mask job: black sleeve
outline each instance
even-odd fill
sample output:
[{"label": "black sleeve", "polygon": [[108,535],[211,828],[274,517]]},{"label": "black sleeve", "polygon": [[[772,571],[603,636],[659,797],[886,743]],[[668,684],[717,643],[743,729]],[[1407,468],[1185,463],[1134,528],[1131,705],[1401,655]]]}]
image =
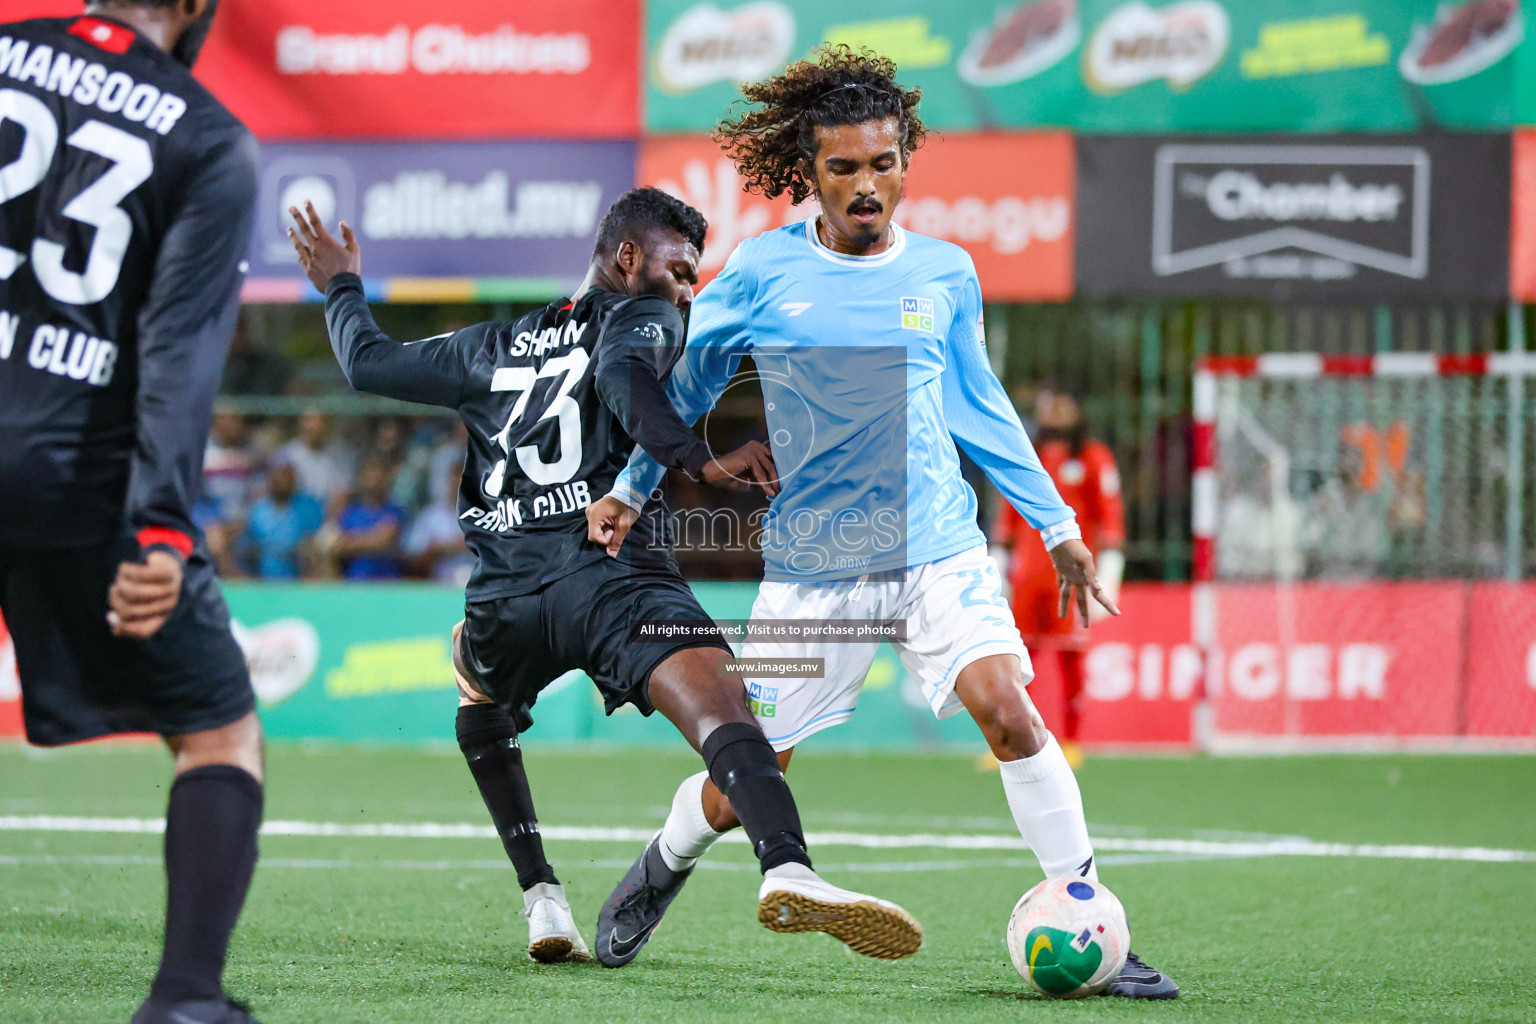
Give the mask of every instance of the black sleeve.
[{"label": "black sleeve", "polygon": [[[225,357],[235,328],[256,196],[256,154],[254,138],[243,132],[231,136],[202,158],[159,249],[149,291],[138,317],[138,380],[136,400],[136,441],[125,504],[126,526],[146,544],[166,543],[188,554],[196,532],[190,516],[200,488],[204,450]],[[165,530],[178,536],[167,543]]]},{"label": "black sleeve", "polygon": [[683,349],[685,327],[677,309],[660,297],[645,296],[622,303],[610,317],[596,351],[595,382],[599,396],[618,417],[629,435],[663,467],[682,470],[695,480],[713,456],[709,448],[682,419],[668,397],[663,383]]},{"label": "black sleeve", "polygon": [[459,406],[469,361],[485,340],[491,325],[482,324],[441,336],[403,344],[381,332],[368,307],[361,278],[353,274],[337,274],[327,285],[325,314],[332,349],[348,381],[355,390],[391,398],[455,409]]}]

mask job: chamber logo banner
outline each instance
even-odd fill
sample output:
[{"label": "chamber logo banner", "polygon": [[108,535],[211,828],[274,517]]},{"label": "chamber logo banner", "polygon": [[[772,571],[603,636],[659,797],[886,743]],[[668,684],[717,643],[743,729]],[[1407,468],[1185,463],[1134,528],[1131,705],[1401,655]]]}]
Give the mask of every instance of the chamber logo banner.
[{"label": "chamber logo banner", "polygon": [[1166,278],[1212,266],[1235,278],[1348,280],[1363,266],[1418,280],[1427,276],[1429,258],[1429,155],[1422,147],[1363,147],[1214,145],[1194,146],[1174,144],[1160,147],[1156,155],[1153,221],[1153,272]]},{"label": "chamber logo banner", "polygon": [[1077,140],[1079,221],[1075,256],[1078,288],[1086,294],[1238,294],[1281,300],[1292,298],[1380,299],[1387,296],[1504,299],[1509,278],[1510,136],[1487,134],[1405,136],[1254,136],[1250,142],[1223,137],[1084,137]]}]

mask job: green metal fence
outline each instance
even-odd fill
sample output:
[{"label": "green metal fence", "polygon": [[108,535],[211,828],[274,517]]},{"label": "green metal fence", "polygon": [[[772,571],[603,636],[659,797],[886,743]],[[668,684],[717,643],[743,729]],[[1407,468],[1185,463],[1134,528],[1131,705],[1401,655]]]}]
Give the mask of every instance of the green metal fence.
[{"label": "green metal fence", "polygon": [[[1063,304],[1003,306],[988,310],[989,343],[1000,373],[1017,399],[1026,398],[1031,385],[1048,378],[1080,392],[1093,434],[1110,444],[1120,462],[1127,504],[1127,557],[1129,578],[1177,581],[1191,578],[1190,503],[1191,371],[1205,355],[1255,355],[1272,352],[1316,352],[1329,355],[1362,355],[1386,352],[1476,353],[1506,351],[1511,342],[1507,309],[1493,305],[1353,306],[1283,306],[1240,300],[1176,302],[1082,301]],[[1526,501],[1523,528],[1527,566],[1536,540],[1532,501]],[[1536,415],[1536,396],[1526,395],[1523,416],[1528,431]],[[1516,331],[1515,344],[1523,344],[1523,333]]]}]

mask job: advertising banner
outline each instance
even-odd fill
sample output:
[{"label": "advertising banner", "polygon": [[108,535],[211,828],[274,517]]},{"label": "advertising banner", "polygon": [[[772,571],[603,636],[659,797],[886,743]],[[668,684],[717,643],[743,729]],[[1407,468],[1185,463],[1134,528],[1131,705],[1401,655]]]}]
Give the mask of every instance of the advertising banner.
[{"label": "advertising banner", "polygon": [[645,32],[645,121],[652,131],[709,130],[739,95],[739,83],[762,80],[825,41],[865,46],[896,60],[904,84],[922,87],[924,119],[938,128],[1067,127],[1096,132],[1185,131],[1409,131],[1425,127],[1507,128],[1515,111],[1516,51],[1525,34],[1519,0],[1005,0],[1000,3],[946,3],[939,0],[847,0],[833,5],[805,0],[653,0],[647,5]]},{"label": "advertising banner", "polygon": [[[906,228],[963,246],[974,259],[986,299],[997,301],[1064,301],[1073,294],[1074,172],[1073,140],[1063,133],[932,136],[912,158],[905,197],[895,215]],[[700,135],[650,138],[641,143],[638,183],[658,186],[697,207],[711,223],[700,279],[712,278],[741,240],[817,213],[814,199],[794,208],[786,196],[774,201],[743,192],[735,168],[711,140]]]},{"label": "advertising banner", "polygon": [[1482,737],[1536,737],[1536,586],[1506,583],[1479,583],[1471,585],[1471,606],[1468,614],[1467,675],[1475,683],[1468,688],[1464,722],[1465,734]]},{"label": "advertising banner", "polygon": [[1536,301],[1536,129],[1519,129],[1513,135],[1511,210],[1510,296],[1521,301]]},{"label": "advertising banner", "polygon": [[[453,743],[457,700],[449,644],[451,628],[463,615],[463,592],[429,585],[235,585],[226,589],[238,636],[250,662],[266,733],[273,739],[306,739],[344,742]],[[981,749],[979,734],[965,715],[937,722],[917,685],[906,675],[892,649],[883,646],[868,677],[856,726],[834,730],[817,739],[829,747],[907,747],[949,743]],[[532,711],[535,723],[525,740],[534,744],[600,743],[681,747],[683,740],[661,714],[646,718],[628,705],[607,718],[598,692],[583,673],[573,672],[553,682],[540,696]],[[693,586],[709,614],[721,619],[749,619],[756,585],[704,583]]]},{"label": "advertising banner", "polygon": [[1509,271],[1508,135],[1462,134],[1411,136],[1269,136],[1238,140],[1227,137],[1086,137],[1078,140],[1079,218],[1076,277],[1082,293],[1099,296],[1144,293],[1181,295],[1230,294],[1278,298],[1505,298]]},{"label": "advertising banner", "polygon": [[303,279],[286,232],[290,219],[286,209],[310,200],[330,226],[345,218],[358,233],[367,278],[489,278],[517,281],[548,299],[581,280],[589,261],[597,226],[610,203],[633,185],[635,146],[633,142],[542,142],[494,143],[313,143],[269,144],[262,147],[259,202],[250,258],[252,280],[246,298],[298,298],[300,291],[314,292]]},{"label": "advertising banner", "polygon": [[[1083,742],[1131,745],[1186,745],[1192,742],[1191,725],[1203,667],[1202,653],[1191,641],[1191,594],[1189,586],[1162,584],[1131,584],[1122,588],[1120,617],[1101,620],[1090,629],[1091,644],[1086,653],[1083,703],[1080,709],[1080,735]],[[1037,676],[1029,691],[1049,726],[1058,729],[1064,709],[1058,661],[1052,653],[1040,652],[1033,659]]]},{"label": "advertising banner", "polygon": [[1217,626],[1220,650],[1210,667],[1209,686],[1217,730],[1223,734],[1316,737],[1342,736],[1424,737],[1456,735],[1467,589],[1461,583],[1395,583],[1350,585],[1306,584],[1293,587],[1227,585],[1219,587]]},{"label": "advertising banner", "polygon": [[3,619],[0,619],[0,737],[20,736],[23,732],[20,703],[20,686],[16,665],[14,647]]},{"label": "advertising banner", "polygon": [[[1121,594],[1122,617],[1095,623],[1086,655],[1079,738],[1090,745],[1188,747],[1203,677],[1217,733],[1225,740],[1449,739],[1536,742],[1536,584],[1440,582],[1218,587],[1219,649],[1209,661],[1191,639],[1191,587],[1178,584],[1127,584]],[[275,740],[451,745],[456,699],[449,643],[451,628],[463,615],[462,592],[426,584],[233,584],[226,588],[238,639],[247,655],[266,733]],[[920,688],[888,645],[880,646],[852,722],[816,736],[815,745],[829,749],[944,747],[981,752],[983,740],[966,714],[937,722]],[[629,706],[607,717],[596,690],[582,673],[574,672],[554,681],[538,698],[528,743],[679,746],[676,730],[658,714],[646,719]],[[1059,662],[1052,652],[1038,652],[1030,695],[1050,728],[1060,729],[1064,704]],[[717,619],[749,619],[757,587],[746,583],[694,583],[703,606]],[[0,623],[0,737],[21,735],[19,688],[13,655]]]},{"label": "advertising banner", "polygon": [[638,0],[573,0],[511,4],[448,0],[425,5],[407,0],[359,0],[321,4],[298,0],[225,4],[207,48],[205,81],[262,138],[616,138],[634,135],[638,127]]},{"label": "advertising banner", "polygon": [[[347,0],[319,4],[306,0],[223,2],[197,68],[198,77],[263,140],[365,138],[435,139],[506,138],[622,138],[638,132],[640,0],[572,0],[510,4],[447,0],[425,5],[404,0]],[[0,19],[80,14],[85,4],[77,0],[6,0]]]}]

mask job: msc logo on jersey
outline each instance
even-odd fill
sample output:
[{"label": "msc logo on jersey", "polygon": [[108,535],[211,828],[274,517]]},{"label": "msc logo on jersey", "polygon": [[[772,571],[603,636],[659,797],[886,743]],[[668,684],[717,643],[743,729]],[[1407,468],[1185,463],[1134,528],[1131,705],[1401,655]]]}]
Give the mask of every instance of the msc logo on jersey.
[{"label": "msc logo on jersey", "polygon": [[932,299],[902,297],[900,301],[902,318],[901,325],[904,329],[911,329],[931,333],[934,329],[934,304]]}]

